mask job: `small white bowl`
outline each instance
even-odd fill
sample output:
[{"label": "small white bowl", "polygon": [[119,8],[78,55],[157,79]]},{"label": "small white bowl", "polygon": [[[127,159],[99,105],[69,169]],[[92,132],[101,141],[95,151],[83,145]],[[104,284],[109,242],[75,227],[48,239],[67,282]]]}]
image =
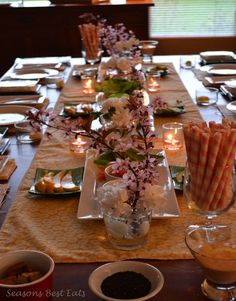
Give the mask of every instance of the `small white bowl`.
[{"label": "small white bowl", "polygon": [[113,187],[126,188],[126,186],[124,180],[120,178],[115,178],[117,179],[109,180],[109,181],[104,183],[103,186],[104,187]]},{"label": "small white bowl", "polygon": [[112,173],[113,168],[114,164],[115,163],[110,163],[105,169],[105,174],[106,180],[109,180],[122,179],[122,176],[117,176],[113,174]]},{"label": "small white bowl", "polygon": [[105,169],[105,176],[106,180],[111,180],[120,179],[122,178],[114,175],[112,175],[113,164],[109,164]]},{"label": "small white bowl", "polygon": [[105,264],[101,266],[95,270],[90,274],[89,281],[89,286],[93,293],[99,297],[105,300],[112,301],[123,300],[109,297],[103,294],[101,289],[101,285],[104,279],[116,273],[130,271],[142,274],[144,276],[150,281],[151,285],[151,290],[148,294],[144,296],[139,298],[129,299],[125,299],[124,300],[135,301],[141,301],[146,300],[154,296],[162,289],[164,282],[164,278],[161,272],[155,267],[149,264],[143,262],[133,261],[119,261]]}]

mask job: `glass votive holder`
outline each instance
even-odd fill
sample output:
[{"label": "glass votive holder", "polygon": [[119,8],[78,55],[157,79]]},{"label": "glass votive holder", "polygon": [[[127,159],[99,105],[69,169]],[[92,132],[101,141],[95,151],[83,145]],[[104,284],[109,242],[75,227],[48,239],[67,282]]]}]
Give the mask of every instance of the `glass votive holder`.
[{"label": "glass votive holder", "polygon": [[42,137],[42,133],[40,129],[36,129],[32,127],[29,120],[24,120],[20,122],[19,122],[14,125],[16,133],[16,137],[17,143],[23,144],[32,143],[40,141]]},{"label": "glass votive holder", "polygon": [[160,78],[160,73],[149,73],[146,75],[147,87],[148,91],[151,92],[155,92],[160,91],[160,86],[159,82]]},{"label": "glass votive holder", "polygon": [[216,88],[204,88],[204,87],[196,90],[196,102],[198,105],[207,106],[211,105],[216,104],[218,100],[218,96],[219,90]]},{"label": "glass votive holder", "polygon": [[182,148],[184,139],[183,136],[183,126],[181,123],[173,122],[169,122],[171,123],[166,123],[162,125],[163,145],[164,149],[171,150],[177,150]]},{"label": "glass votive holder", "polygon": [[83,90],[83,93],[88,94],[93,94],[95,92],[94,87],[96,80],[95,81],[95,76],[91,74],[82,74],[81,77],[81,82]]},{"label": "glass votive holder", "polygon": [[59,90],[63,88],[64,86],[64,75],[62,74],[58,74],[56,75],[48,76],[45,80],[46,84],[48,88],[57,89]]},{"label": "glass votive holder", "polygon": [[86,151],[89,147],[89,143],[88,138],[80,135],[75,135],[77,136],[72,136],[70,139],[70,150],[76,153],[82,154],[86,152]]},{"label": "glass votive holder", "polygon": [[184,55],[186,56],[181,56],[180,59],[180,67],[186,69],[191,69],[195,67],[196,63],[196,57],[192,55]]}]

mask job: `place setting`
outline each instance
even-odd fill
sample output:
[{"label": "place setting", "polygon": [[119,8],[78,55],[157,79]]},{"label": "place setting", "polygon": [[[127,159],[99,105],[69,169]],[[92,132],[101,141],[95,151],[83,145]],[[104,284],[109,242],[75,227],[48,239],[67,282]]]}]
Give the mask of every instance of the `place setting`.
[{"label": "place setting", "polygon": [[15,60],[14,65],[15,69],[30,68],[38,67],[43,68],[55,69],[59,71],[64,71],[66,67],[72,66],[71,65],[71,57],[69,56],[63,56],[57,57],[52,56],[48,57],[39,57],[23,58],[17,57]]},{"label": "place setting", "polygon": [[40,102],[33,102],[33,98],[37,96],[42,97],[41,93],[42,91],[42,86],[45,86],[50,89],[55,89],[60,90],[64,87],[65,73],[64,75],[65,70],[68,65],[61,63],[63,62],[53,63],[53,57],[52,60],[52,64],[42,58],[35,58],[29,61],[22,59],[16,59],[14,67],[10,70],[1,78],[0,83],[0,94],[4,96],[6,95],[8,96],[13,95],[17,96],[13,99],[15,100],[19,97],[22,101],[22,95],[29,99],[27,95],[32,95],[32,104],[40,106]]},{"label": "place setting", "polygon": [[20,122],[26,119],[27,112],[32,111],[37,111],[37,109],[29,106],[19,105],[6,105],[0,107],[1,111],[0,116],[0,126],[8,126],[12,128],[14,125],[15,124]]}]

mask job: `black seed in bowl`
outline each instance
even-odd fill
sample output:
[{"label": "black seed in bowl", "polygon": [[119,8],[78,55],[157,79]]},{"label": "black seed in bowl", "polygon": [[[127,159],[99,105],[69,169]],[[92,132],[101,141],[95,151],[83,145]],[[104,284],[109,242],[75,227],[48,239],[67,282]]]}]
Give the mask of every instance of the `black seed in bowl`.
[{"label": "black seed in bowl", "polygon": [[125,271],[123,272],[118,272],[104,279],[101,285],[101,289],[104,295],[108,297],[119,299],[133,299],[142,297],[146,295],[150,292],[151,288],[151,284],[149,280],[145,276],[140,273],[135,272],[131,271]]}]

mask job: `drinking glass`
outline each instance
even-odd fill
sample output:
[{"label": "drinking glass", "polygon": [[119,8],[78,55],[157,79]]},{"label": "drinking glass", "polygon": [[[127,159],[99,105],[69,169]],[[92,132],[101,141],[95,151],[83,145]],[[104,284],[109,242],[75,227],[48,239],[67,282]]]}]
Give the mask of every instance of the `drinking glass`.
[{"label": "drinking glass", "polygon": [[217,225],[205,226],[206,225],[188,229],[185,236],[185,242],[192,254],[194,258],[204,271],[206,277],[201,286],[202,291],[204,295],[213,300],[222,300],[227,301],[236,300],[236,229],[232,227],[232,228],[226,225]]},{"label": "drinking glass", "polygon": [[90,44],[88,40],[83,40],[82,38],[82,55],[85,60],[87,64],[93,65],[100,62],[101,60],[102,54],[102,50],[100,44],[100,42],[96,43],[96,45],[94,45]]},{"label": "drinking glass", "polygon": [[42,134],[40,129],[37,129],[37,130],[32,127],[29,120],[24,120],[20,122],[19,122],[14,125],[15,127],[17,143],[24,144],[37,142],[41,140]]},{"label": "drinking glass", "polygon": [[218,102],[218,98],[219,90],[216,88],[200,88],[196,90],[196,102],[198,105],[207,106],[215,104]]},{"label": "drinking glass", "polygon": [[186,69],[191,69],[195,67],[196,63],[196,57],[192,55],[183,55],[185,56],[181,56],[180,59],[180,67]]},{"label": "drinking glass", "polygon": [[139,48],[141,51],[142,56],[143,58],[143,62],[146,63],[152,63],[153,59],[153,55],[155,51],[156,47],[157,46],[159,42],[154,40],[143,40],[139,42]]},{"label": "drinking glass", "polygon": [[184,181],[184,197],[187,202],[188,208],[189,208],[206,217],[209,225],[213,218],[225,212],[234,204],[236,197],[235,189],[236,185],[235,184],[236,182],[235,169],[228,166],[222,171],[222,177],[220,182],[216,186],[213,178],[211,186],[209,183],[209,171],[206,171],[204,175],[200,177],[195,176],[191,175],[190,170],[187,163],[185,170]]}]

